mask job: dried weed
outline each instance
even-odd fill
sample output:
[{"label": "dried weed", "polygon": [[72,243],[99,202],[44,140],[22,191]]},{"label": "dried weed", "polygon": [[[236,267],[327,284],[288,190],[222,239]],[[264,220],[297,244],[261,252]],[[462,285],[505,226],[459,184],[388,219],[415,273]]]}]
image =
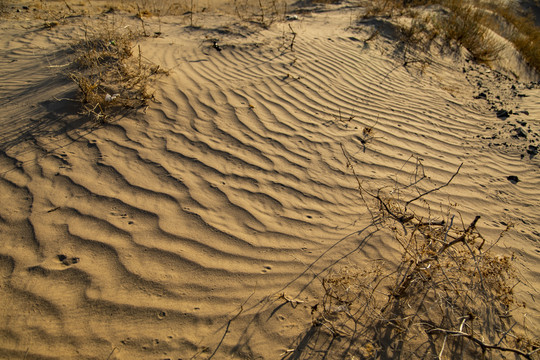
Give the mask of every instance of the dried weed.
[{"label": "dried weed", "polygon": [[[75,69],[71,72],[70,77],[79,87],[79,98],[82,104],[84,114],[89,115],[99,122],[103,122],[123,112],[143,107],[154,97],[149,88],[150,79],[157,74],[165,72],[158,66],[151,64],[143,59],[140,45],[136,47],[133,42],[141,36],[141,32],[135,32],[108,25],[97,31],[85,31],[84,39],[80,41],[74,46],[75,54]],[[137,53],[133,54],[135,48]]]},{"label": "dried weed", "polygon": [[[338,351],[343,355],[365,358],[451,358],[462,356],[469,358],[491,354],[520,356],[529,359],[539,350],[540,342],[516,331],[512,311],[525,304],[518,304],[514,297],[514,287],[520,282],[512,265],[513,255],[493,255],[493,247],[510,228],[509,225],[494,242],[489,244],[477,229],[480,215],[467,225],[457,225],[456,215],[451,215],[449,209],[443,218],[434,218],[428,208],[428,214],[421,216],[410,209],[413,202],[422,202],[427,195],[449,185],[459,171],[460,167],[445,184],[426,191],[419,188],[419,184],[426,178],[421,162],[417,160],[410,184],[389,189],[367,190],[357,178],[361,196],[373,217],[373,225],[381,229],[391,229],[395,240],[401,248],[402,257],[395,265],[381,260],[368,262],[362,266],[347,266],[331,272],[321,280],[323,290],[322,299],[312,308],[313,328],[326,330],[332,337],[341,339]],[[349,167],[355,173],[348,153],[344,150]]]}]

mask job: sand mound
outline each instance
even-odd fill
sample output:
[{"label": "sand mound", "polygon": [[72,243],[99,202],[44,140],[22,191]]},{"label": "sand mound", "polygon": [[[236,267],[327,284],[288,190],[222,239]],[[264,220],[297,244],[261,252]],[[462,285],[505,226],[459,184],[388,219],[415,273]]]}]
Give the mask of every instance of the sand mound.
[{"label": "sand mound", "polygon": [[[63,66],[69,62],[69,45],[80,32],[80,19],[74,17],[51,29],[10,21],[2,25],[1,107],[0,206],[0,254],[2,311],[0,354],[8,358],[93,358],[97,359],[170,358],[279,358],[310,325],[310,306],[319,295],[317,276],[332,266],[368,258],[398,261],[399,253],[391,238],[367,229],[370,219],[358,196],[356,181],[347,167],[343,148],[351,155],[360,178],[374,188],[396,181],[406,185],[415,166],[410,156],[419,156],[432,185],[445,183],[463,162],[459,176],[447,187],[427,199],[432,209],[455,202],[466,223],[481,213],[483,231],[491,236],[513,220],[517,226],[503,245],[517,254],[516,263],[528,285],[520,288],[520,298],[537,298],[539,251],[539,158],[526,150],[538,144],[539,89],[457,57],[413,54],[406,67],[386,37],[367,40],[372,30],[367,26],[349,27],[350,9],[302,15],[299,21],[275,24],[266,30],[256,31],[253,24],[240,24],[221,14],[197,18],[200,28],[189,28],[181,17],[147,18],[147,28],[162,35],[140,41],[143,56],[171,72],[155,84],[155,101],[143,112],[97,127],[76,115],[70,101],[53,99],[74,97],[74,86],[63,77]],[[304,302],[295,308],[278,297],[281,293]],[[532,301],[528,321],[538,322],[539,307]],[[373,128],[375,139],[365,145],[363,129]],[[520,178],[516,185],[506,178],[511,175]],[[513,111],[504,120],[499,110]],[[292,28],[296,35],[291,52]],[[519,127],[526,136],[516,136]]]}]

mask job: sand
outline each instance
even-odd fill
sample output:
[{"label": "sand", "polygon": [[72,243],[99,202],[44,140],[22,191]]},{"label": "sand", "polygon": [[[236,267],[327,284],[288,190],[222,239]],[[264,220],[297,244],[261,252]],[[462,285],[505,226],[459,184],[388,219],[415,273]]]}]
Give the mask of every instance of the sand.
[{"label": "sand", "polygon": [[[370,229],[370,217],[358,195],[356,180],[347,165],[343,149],[351,156],[360,179],[372,189],[396,182],[407,185],[415,168],[414,156],[420,158],[430,179],[425,189],[443,184],[464,164],[451,184],[425,199],[434,211],[454,203],[466,223],[481,214],[480,231],[493,240],[509,221],[516,225],[496,247],[498,252],[515,255],[514,263],[523,282],[516,290],[516,298],[527,302],[526,315],[530,330],[538,332],[540,269],[540,157],[526,152],[540,141],[540,90],[536,76],[512,53],[490,67],[467,61],[465,54],[410,51],[400,53],[387,20],[355,23],[356,9],[344,5],[320,7],[325,11],[298,12],[299,20],[273,23],[267,30],[223,12],[196,13],[194,29],[185,16],[146,17],[148,31],[162,34],[139,40],[144,57],[170,72],[154,82],[155,100],[145,109],[100,126],[77,114],[74,85],[67,77],[72,42],[81,37],[83,27],[109,20],[136,27],[139,21],[123,13],[68,17],[49,30],[31,14],[19,13],[3,20],[0,26],[0,294],[0,358],[13,359],[280,359],[288,349],[295,349],[311,326],[311,308],[321,296],[319,278],[331,269],[372,259],[399,260],[399,248],[388,234]],[[375,138],[366,145],[361,142],[363,128],[372,126]],[[323,357],[315,350],[292,357],[298,359]],[[280,294],[302,301],[294,307],[280,298]],[[505,120],[497,116],[497,110],[513,111]],[[291,25],[296,35],[291,52]],[[519,177],[517,184],[507,180],[510,175]],[[366,41],[377,28],[381,34]],[[516,136],[518,126],[527,136]]]}]

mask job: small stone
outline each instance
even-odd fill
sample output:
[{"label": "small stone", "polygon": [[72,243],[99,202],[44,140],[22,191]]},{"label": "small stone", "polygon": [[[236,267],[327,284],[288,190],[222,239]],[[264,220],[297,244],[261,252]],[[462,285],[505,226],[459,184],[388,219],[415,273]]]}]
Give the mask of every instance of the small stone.
[{"label": "small stone", "polygon": [[507,178],[511,183],[516,184],[520,181],[518,177],[513,175],[509,176]]},{"label": "small stone", "polygon": [[516,138],[527,138],[527,133],[522,129],[524,128],[518,127],[519,128],[515,129],[516,134],[513,136]]},{"label": "small stone", "polygon": [[507,110],[501,109],[503,110],[499,110],[496,112],[496,116],[501,119],[505,119],[509,117],[509,114]]},{"label": "small stone", "polygon": [[57,255],[58,260],[63,264],[63,265],[68,266],[76,264],[81,260],[77,257],[68,258],[66,255],[62,254],[59,255]]},{"label": "small stone", "polygon": [[528,150],[527,148],[527,153],[529,154],[531,158],[537,155],[539,151],[538,149],[538,145],[529,145]]},{"label": "small stone", "polygon": [[487,99],[487,97],[486,93],[483,92],[474,97],[476,99]]}]

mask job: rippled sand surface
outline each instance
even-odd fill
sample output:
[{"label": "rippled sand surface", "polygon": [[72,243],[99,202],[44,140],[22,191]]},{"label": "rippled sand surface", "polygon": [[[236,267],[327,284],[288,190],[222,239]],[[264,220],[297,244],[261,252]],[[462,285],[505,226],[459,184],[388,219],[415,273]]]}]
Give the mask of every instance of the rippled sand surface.
[{"label": "rippled sand surface", "polygon": [[[148,108],[98,128],[79,117],[71,101],[53,99],[73,94],[74,88],[61,69],[69,60],[69,45],[80,32],[81,19],[71,19],[50,30],[14,21],[2,25],[0,76],[0,140],[0,299],[0,358],[35,359],[188,359],[276,359],[299,340],[311,324],[310,309],[321,295],[319,277],[332,268],[371,259],[399,260],[400,255],[392,237],[369,226],[371,218],[359,196],[356,179],[346,164],[345,153],[349,155],[360,180],[371,189],[397,184],[408,185],[415,170],[414,156],[420,158],[428,178],[424,190],[444,184],[464,163],[452,184],[426,198],[418,212],[455,203],[465,222],[482,214],[482,230],[488,235],[497,234],[509,220],[517,224],[502,246],[515,253],[518,269],[529,285],[517,295],[531,300],[529,317],[538,321],[538,308],[540,195],[539,157],[523,156],[526,146],[509,135],[506,147],[498,143],[504,123],[484,99],[474,98],[486,88],[508,109],[517,109],[512,118],[532,124],[532,142],[540,113],[539,90],[458,57],[429,54],[429,65],[419,61],[427,54],[397,52],[395,41],[382,35],[365,42],[374,29],[370,23],[350,28],[350,9],[303,14],[299,21],[273,24],[269,29],[253,31],[253,24],[240,26],[225,16],[211,15],[198,18],[200,29],[188,28],[184,19],[171,17],[147,20],[152,31],[160,27],[161,37],[140,40],[144,57],[170,72],[155,82],[155,100]],[[282,294],[303,301],[295,308],[278,297]],[[363,129],[373,128],[374,139],[364,144]],[[292,51],[289,23],[297,34]],[[521,179],[516,185],[507,180],[510,174]]]}]

